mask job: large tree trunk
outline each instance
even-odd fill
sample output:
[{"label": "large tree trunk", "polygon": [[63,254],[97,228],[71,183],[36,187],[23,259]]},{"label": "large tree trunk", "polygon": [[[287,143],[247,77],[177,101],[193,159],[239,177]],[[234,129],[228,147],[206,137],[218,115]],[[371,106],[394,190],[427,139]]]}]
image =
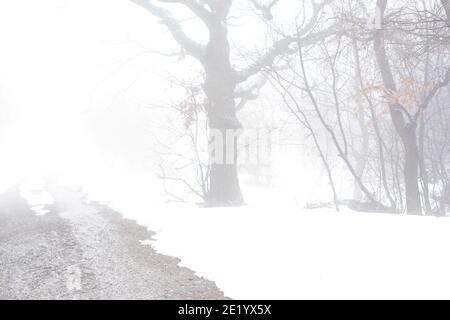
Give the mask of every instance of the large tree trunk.
[{"label": "large tree trunk", "polygon": [[406,204],[408,214],[414,214],[419,215],[422,213],[420,195],[418,180],[419,156],[417,143],[416,130],[416,126],[407,126],[403,131],[402,135],[402,139],[405,150],[405,159],[404,176],[405,182]]},{"label": "large tree trunk", "polygon": [[[243,198],[240,187],[238,175],[237,158],[237,144],[238,140],[237,135],[234,131],[229,129],[219,130],[215,129],[215,132],[219,132],[223,138],[217,145],[217,136],[209,143],[214,143],[216,146],[221,144],[221,153],[219,157],[215,154],[211,155],[210,172],[210,186],[206,201],[206,206],[234,206],[243,204]],[[220,150],[214,149],[214,153]]]},{"label": "large tree trunk", "polygon": [[243,199],[238,176],[238,136],[242,126],[237,118],[234,92],[237,84],[234,71],[230,63],[229,47],[226,28],[221,22],[210,26],[210,40],[206,48],[205,56],[202,62],[205,70],[205,82],[203,88],[208,98],[208,104],[207,111],[210,129],[212,133],[212,137],[210,141],[210,148],[214,154],[210,154],[210,176],[209,191],[205,200],[207,206],[222,206],[243,205]]},{"label": "large tree trunk", "polygon": [[242,205],[244,201],[240,187],[238,173],[238,138],[240,131],[240,127],[233,121],[221,119],[219,123],[213,120],[215,117],[210,116],[210,129],[213,133],[209,141],[210,147],[210,171],[209,190],[206,199],[206,206],[229,206]]}]

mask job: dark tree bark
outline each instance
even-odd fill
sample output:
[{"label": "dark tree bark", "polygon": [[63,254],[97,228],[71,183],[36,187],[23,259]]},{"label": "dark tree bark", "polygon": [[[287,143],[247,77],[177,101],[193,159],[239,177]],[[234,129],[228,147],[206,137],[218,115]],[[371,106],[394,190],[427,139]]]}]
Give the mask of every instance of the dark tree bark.
[{"label": "dark tree bark", "polygon": [[422,210],[418,180],[419,156],[417,142],[416,125],[412,123],[404,128],[401,136],[405,151],[405,160],[404,173],[405,187],[406,205],[408,214],[415,214],[420,215]]},{"label": "dark tree bark", "polygon": [[[392,121],[395,129],[401,139],[405,153],[405,165],[404,170],[406,205],[408,214],[421,214],[422,209],[421,206],[420,194],[418,182],[418,176],[419,162],[416,129],[416,124],[413,118],[408,114],[404,107],[397,102],[394,103],[397,90],[394,78],[386,52],[384,36],[384,30],[380,29],[375,32],[374,41],[374,47],[377,64],[380,71],[386,92],[389,96],[389,108]],[[383,19],[387,4],[387,0],[378,0],[377,5]]]},{"label": "dark tree bark", "polygon": [[[207,205],[215,206],[232,205],[239,205],[243,204],[243,197],[239,183],[237,163],[237,155],[238,135],[237,130],[241,129],[241,125],[237,118],[234,94],[236,87],[238,83],[235,76],[235,72],[230,63],[230,49],[227,35],[226,20],[227,13],[222,12],[209,21],[210,39],[206,47],[204,58],[202,60],[205,71],[205,80],[203,88],[209,101],[207,108],[210,129],[220,133],[222,137],[222,159],[216,163],[210,163],[210,189],[205,200]],[[209,142],[215,143],[218,141],[211,141]]]}]

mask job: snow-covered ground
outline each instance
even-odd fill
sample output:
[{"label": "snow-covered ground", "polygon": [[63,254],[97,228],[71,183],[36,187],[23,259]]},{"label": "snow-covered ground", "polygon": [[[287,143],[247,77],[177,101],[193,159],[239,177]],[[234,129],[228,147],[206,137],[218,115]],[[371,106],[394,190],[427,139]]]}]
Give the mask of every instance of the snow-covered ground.
[{"label": "snow-covered ground", "polygon": [[[331,209],[305,210],[304,204],[320,194],[329,200],[329,188],[319,172],[313,167],[285,165],[287,173],[278,185],[285,187],[267,189],[244,187],[244,192],[249,206],[234,208],[202,209],[193,204],[166,204],[161,196],[161,185],[155,182],[155,174],[141,170],[131,171],[124,166],[109,167],[81,147],[83,143],[73,144],[77,148],[47,148],[40,150],[35,140],[48,141],[41,137],[24,144],[15,144],[13,139],[2,148],[4,155],[0,161],[0,192],[15,184],[22,183],[22,194],[38,214],[45,214],[45,206],[53,201],[43,190],[42,176],[63,173],[60,183],[67,186],[80,186],[91,200],[107,203],[126,218],[132,219],[156,233],[153,239],[143,239],[142,245],[152,245],[158,252],[180,258],[180,264],[193,270],[199,275],[216,282],[228,297],[239,299],[357,298],[450,298],[450,220],[446,218],[418,217],[357,213],[344,208],[339,214]],[[28,145],[37,145],[30,151],[24,151]],[[305,158],[305,164],[315,162]],[[294,175],[292,168],[298,168]]]},{"label": "snow-covered ground", "polygon": [[156,195],[148,177],[129,178],[105,185],[88,184],[84,187],[90,199],[107,203],[115,210],[156,232],[156,236],[150,241],[143,241],[142,245],[152,245],[158,252],[181,258],[181,264],[194,270],[199,275],[216,282],[228,297],[239,299],[385,298],[450,298],[450,220],[446,218],[420,217],[359,213],[344,208],[340,213],[327,209],[307,210],[293,204],[267,203],[236,208],[205,209],[189,204],[161,204],[151,195]]},{"label": "snow-covered ground", "polygon": [[[154,175],[140,172],[121,171],[99,166],[94,170],[72,171],[61,178],[60,183],[66,186],[81,186],[89,199],[107,204],[127,218],[157,233],[152,239],[142,239],[142,245],[151,245],[160,253],[180,258],[180,264],[194,270],[197,274],[215,282],[226,296],[237,299],[365,298],[450,298],[450,218],[441,218],[359,213],[343,208],[339,213],[329,209],[306,210],[298,195],[291,195],[283,189],[260,189],[245,187],[244,192],[249,204],[243,207],[207,209],[198,207],[194,204],[167,204],[162,201],[160,186],[155,183]],[[22,182],[22,194],[41,215],[40,206],[51,203],[52,199],[45,193],[43,180],[39,177],[14,179],[11,172],[11,179],[3,180],[2,190],[14,183]],[[313,185],[309,188],[320,191],[323,187]],[[7,171],[1,175],[7,177]]]}]

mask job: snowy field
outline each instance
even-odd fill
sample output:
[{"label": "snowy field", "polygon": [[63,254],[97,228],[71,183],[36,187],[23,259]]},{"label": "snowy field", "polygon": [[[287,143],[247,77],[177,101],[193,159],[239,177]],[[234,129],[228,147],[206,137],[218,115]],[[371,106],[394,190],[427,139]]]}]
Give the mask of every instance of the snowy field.
[{"label": "snowy field", "polygon": [[[448,252],[450,241],[450,219],[442,218],[360,213],[342,207],[340,213],[330,209],[307,210],[297,196],[286,195],[284,190],[243,188],[248,201],[248,206],[236,208],[220,208],[210,209],[200,208],[194,204],[166,203],[162,201],[160,185],[154,183],[154,176],[149,174],[112,171],[106,167],[81,173],[75,170],[58,181],[64,186],[72,187],[76,186],[86,194],[88,200],[107,204],[127,219],[131,219],[157,233],[152,239],[142,239],[142,245],[151,245],[160,253],[179,258],[180,264],[193,270],[199,275],[215,282],[225,295],[234,299],[302,299],[403,298],[450,299],[450,258]],[[45,205],[53,202],[44,189],[45,183],[38,175],[20,178],[11,171],[10,177],[2,182],[1,190],[21,182],[21,195],[26,198],[37,215],[46,214]],[[310,192],[323,190],[321,186],[311,187]]]},{"label": "snowy field", "polygon": [[323,298],[327,299],[410,298],[438,299],[450,297],[450,258],[447,253],[450,240],[450,219],[441,218],[359,213],[343,208],[339,213],[329,209],[307,210],[293,204],[285,205],[276,203],[232,208],[204,209],[192,204],[159,204],[150,197],[152,187],[146,176],[101,187],[92,183],[84,187],[91,200],[107,203],[125,217],[156,232],[155,238],[142,241],[143,245],[151,245],[160,253],[180,258],[180,264],[194,270],[199,275],[216,282],[228,297],[235,299],[304,299]]}]

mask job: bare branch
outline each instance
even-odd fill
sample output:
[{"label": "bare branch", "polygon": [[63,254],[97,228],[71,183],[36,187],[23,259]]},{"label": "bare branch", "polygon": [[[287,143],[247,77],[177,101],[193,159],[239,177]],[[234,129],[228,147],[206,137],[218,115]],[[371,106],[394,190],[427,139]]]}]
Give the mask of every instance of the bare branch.
[{"label": "bare branch", "polygon": [[168,28],[171,33],[173,37],[183,49],[187,51],[187,53],[194,57],[198,59],[202,59],[205,50],[204,46],[203,46],[196,42],[186,35],[179,23],[171,14],[168,10],[155,5],[152,0],[130,0],[134,3],[145,9],[155,16],[161,19],[161,23],[162,23]]},{"label": "bare branch", "polygon": [[273,18],[272,12],[271,11],[274,6],[280,1],[278,0],[273,0],[269,3],[264,5],[262,4],[257,0],[250,0],[256,9],[260,10],[262,13],[264,18],[268,20],[272,20]]},{"label": "bare branch", "polygon": [[323,8],[333,2],[335,0],[325,0],[319,4],[313,2],[314,9],[312,18],[303,29],[297,31],[296,35],[286,36],[279,40],[273,43],[272,47],[256,61],[246,69],[238,72],[237,75],[237,81],[240,82],[246,81],[250,77],[264,68],[272,66],[276,58],[281,55],[289,53],[291,44],[296,43],[300,40],[303,47],[307,47],[325,39],[335,34],[336,26],[334,25],[324,30],[313,33],[310,33],[316,25],[320,14]]},{"label": "bare branch", "polygon": [[[263,69],[272,66],[276,58],[282,55],[291,53],[290,46],[298,41],[294,36],[290,37],[286,37],[275,42],[269,50],[262,56],[256,61],[252,64],[246,69],[238,72],[237,75],[237,81],[240,82],[246,81],[248,78],[254,75]],[[310,34],[300,39],[303,47],[307,47],[315,44],[326,39],[327,38],[333,36],[335,33],[335,26],[330,27],[330,28]]]},{"label": "bare branch", "polygon": [[447,86],[450,82],[450,67],[448,67],[443,80],[437,82],[425,97],[422,103],[414,116],[414,120],[418,121],[417,120],[419,117],[421,112],[428,107],[428,106],[431,101],[441,88],[443,88]]},{"label": "bare branch", "polygon": [[210,12],[203,6],[199,3],[193,0],[158,0],[161,2],[172,3],[176,3],[181,4],[187,7],[208,26],[210,25],[212,17],[211,12]]}]

